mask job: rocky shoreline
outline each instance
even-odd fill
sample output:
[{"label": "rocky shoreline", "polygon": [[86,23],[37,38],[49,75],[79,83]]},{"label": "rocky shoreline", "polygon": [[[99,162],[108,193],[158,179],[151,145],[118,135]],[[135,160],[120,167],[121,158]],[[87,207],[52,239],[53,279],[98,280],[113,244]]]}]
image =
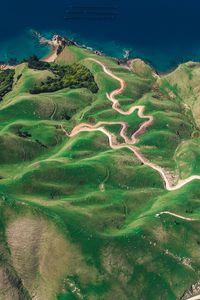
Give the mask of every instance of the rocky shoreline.
[{"label": "rocky shoreline", "polygon": [[[40,59],[43,61],[48,62],[54,62],[58,56],[58,55],[62,53],[62,52],[66,46],[76,46],[76,47],[88,50],[95,54],[102,57],[103,53],[101,51],[94,49],[91,47],[84,45],[85,44],[82,45],[66,37],[64,37],[60,35],[54,35],[51,40],[43,36],[40,32],[32,30],[32,35],[38,40],[41,45],[48,45],[51,49],[50,53],[46,56]],[[129,50],[125,50],[125,54],[123,59],[112,58],[118,63],[118,64],[130,70],[131,61],[129,58],[130,52]],[[4,70],[14,68],[18,64],[17,62],[13,64],[2,62],[1,62],[0,66],[0,70]]]},{"label": "rocky shoreline", "polygon": [[[48,62],[54,62],[60,54],[61,54],[65,47],[70,46],[76,46],[76,47],[88,50],[97,55],[100,56],[104,55],[104,53],[91,47],[84,45],[85,44],[82,45],[66,37],[64,37],[60,35],[54,35],[51,40],[43,36],[40,32],[36,31],[32,31],[32,35],[36,38],[41,45],[48,45],[51,49],[50,53],[46,56],[40,59],[41,61]],[[133,69],[132,68],[132,62],[135,60],[130,58],[130,55],[131,51],[129,50],[124,50],[125,54],[124,53],[124,58],[120,59],[114,58],[113,56],[113,60],[119,65],[129,70]],[[18,63],[14,64],[11,64],[2,62],[0,65],[0,70],[13,69],[14,69],[17,64],[18,66]]]},{"label": "rocky shoreline", "polygon": [[50,62],[54,61],[57,57],[63,51],[66,46],[75,46],[80,48],[89,50],[96,54],[97,55],[102,55],[102,52],[93,49],[84,45],[81,45],[66,37],[65,37],[58,35],[54,35],[52,39],[48,39],[42,36],[39,32],[35,31],[33,31],[33,35],[37,37],[40,43],[41,44],[45,45],[49,45],[52,49],[51,53],[46,57],[42,59],[43,61]]}]

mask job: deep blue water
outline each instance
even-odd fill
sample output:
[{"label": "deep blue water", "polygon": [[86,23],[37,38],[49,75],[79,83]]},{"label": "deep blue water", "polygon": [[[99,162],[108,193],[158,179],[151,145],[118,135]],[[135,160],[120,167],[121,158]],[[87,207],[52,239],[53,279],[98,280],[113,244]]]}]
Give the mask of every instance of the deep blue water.
[{"label": "deep blue water", "polygon": [[[174,67],[179,63],[188,60],[195,60],[200,61],[200,24],[199,20],[200,10],[200,0],[194,0],[108,0],[29,0],[8,0],[1,3],[0,33],[0,60],[5,60],[10,57],[16,57],[20,59],[31,54],[35,53],[40,56],[44,55],[50,50],[45,47],[40,47],[31,34],[29,29],[34,29],[42,32],[46,34],[62,33],[90,46],[95,47],[110,55],[121,57],[123,56],[123,49],[132,49],[132,57],[138,56],[147,60],[158,70],[162,71],[166,71]],[[86,14],[90,19],[84,19],[84,9],[77,19],[66,19],[63,17],[68,16],[67,10],[72,12],[72,6],[88,6]],[[113,15],[113,19],[105,20],[94,20],[92,16],[98,16],[103,11],[105,16]],[[94,14],[90,14],[92,9]],[[107,7],[106,11],[103,6]]]}]

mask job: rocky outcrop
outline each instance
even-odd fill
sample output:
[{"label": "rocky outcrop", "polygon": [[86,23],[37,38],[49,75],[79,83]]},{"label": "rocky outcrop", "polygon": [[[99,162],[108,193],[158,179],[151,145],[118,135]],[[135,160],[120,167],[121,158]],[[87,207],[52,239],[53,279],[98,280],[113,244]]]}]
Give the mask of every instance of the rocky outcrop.
[{"label": "rocky outcrop", "polygon": [[59,55],[63,50],[66,46],[76,45],[75,44],[75,43],[69,39],[67,38],[62,37],[59,35],[54,35],[52,39],[52,44],[56,49],[57,47],[57,55]]},{"label": "rocky outcrop", "polygon": [[32,32],[35,37],[38,38],[39,42],[44,45],[48,45],[52,47],[52,48],[56,50],[58,56],[61,53],[65,47],[68,46],[75,45],[75,43],[69,39],[61,36],[59,35],[54,35],[52,39],[48,39],[42,36],[39,32],[35,31]]},{"label": "rocky outcrop", "polygon": [[61,54],[61,53],[65,47],[70,46],[75,46],[84,49],[89,50],[95,54],[99,56],[103,55],[102,54],[102,52],[98,50],[92,48],[85,45],[81,45],[74,41],[66,37],[63,37],[59,35],[54,35],[52,39],[48,39],[42,36],[39,32],[35,31],[32,31],[32,34],[38,39],[40,43],[45,45],[45,44],[50,46],[55,50],[57,55]]}]

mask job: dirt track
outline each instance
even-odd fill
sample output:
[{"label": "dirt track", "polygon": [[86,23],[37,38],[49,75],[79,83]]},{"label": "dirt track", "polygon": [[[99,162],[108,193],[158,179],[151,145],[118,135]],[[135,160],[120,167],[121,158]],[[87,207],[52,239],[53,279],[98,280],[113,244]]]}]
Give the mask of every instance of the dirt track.
[{"label": "dirt track", "polygon": [[[128,111],[123,111],[120,107],[120,105],[118,101],[115,97],[123,93],[126,85],[124,80],[118,77],[111,72],[104,64],[93,58],[87,59],[100,65],[105,73],[120,83],[120,88],[106,94],[108,100],[112,102],[112,108],[116,111],[122,115],[131,115],[136,109],[138,112],[138,116],[142,119],[147,119],[139,128],[136,132],[134,132],[130,139],[126,136],[127,122],[99,122],[95,125],[88,124],[82,123],[78,125],[74,128],[70,134],[65,131],[63,127],[62,128],[67,136],[72,137],[76,135],[81,132],[101,131],[103,133],[108,137],[110,147],[114,149],[119,149],[126,148],[130,149],[141,162],[145,165],[153,169],[159,173],[164,180],[165,186],[168,191],[173,191],[181,188],[188,183],[194,180],[200,180],[200,175],[195,175],[191,176],[183,180],[179,180],[177,184],[175,185],[172,184],[167,176],[165,171],[159,166],[151,162],[141,154],[138,147],[134,146],[138,140],[138,137],[145,132],[148,127],[152,125],[153,121],[153,116],[144,114],[145,107],[141,105],[137,106],[133,105]],[[114,124],[118,124],[122,126],[120,133],[125,142],[124,144],[117,144],[116,139],[112,134],[103,127],[103,125],[112,125]]]},{"label": "dirt track", "polygon": [[166,214],[182,219],[188,221],[194,221],[196,220],[188,217],[185,217],[181,215],[168,211],[163,211],[161,212],[157,214],[156,213],[156,217],[158,217],[164,214]]}]

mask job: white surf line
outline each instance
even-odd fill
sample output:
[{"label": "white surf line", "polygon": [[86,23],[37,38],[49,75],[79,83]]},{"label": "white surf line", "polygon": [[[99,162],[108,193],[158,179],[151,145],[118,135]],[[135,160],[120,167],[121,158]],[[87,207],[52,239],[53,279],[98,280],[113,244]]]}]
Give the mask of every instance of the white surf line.
[{"label": "white surf line", "polygon": [[[94,61],[102,67],[105,73],[115,79],[120,83],[120,87],[109,94],[106,94],[108,100],[112,102],[112,108],[118,112],[123,115],[128,115],[132,114],[136,110],[138,110],[138,116],[143,119],[149,119],[142,124],[136,132],[132,136],[130,140],[127,136],[126,138],[125,132],[128,125],[124,122],[100,122],[95,125],[88,124],[82,123],[78,125],[72,130],[70,134],[66,132],[62,125],[61,126],[62,129],[68,137],[72,137],[76,135],[80,132],[100,131],[106,135],[109,140],[109,144],[112,149],[120,149],[125,148],[130,149],[141,162],[145,165],[153,169],[159,173],[163,179],[165,184],[166,190],[170,191],[174,191],[180,189],[185,185],[195,180],[200,180],[200,175],[195,175],[191,176],[183,180],[179,180],[176,185],[171,185],[166,175],[164,170],[159,166],[151,162],[146,158],[142,155],[137,147],[133,146],[137,141],[139,135],[145,132],[146,128],[150,126],[153,122],[153,116],[149,115],[144,115],[145,107],[140,105],[138,106],[132,106],[129,110],[125,112],[126,111],[121,110],[119,102],[114,98],[123,92],[125,88],[125,81],[112,73],[104,64],[93,58],[89,58],[88,60]],[[122,128],[120,134],[125,140],[126,144],[117,144],[115,136],[109,133],[106,129],[101,126],[104,125],[110,125],[118,123],[117,124],[122,124]]]},{"label": "white surf line", "polygon": [[178,218],[181,219],[188,221],[194,221],[196,220],[188,217],[185,217],[175,213],[168,211],[163,211],[161,212],[156,214],[156,217],[158,217],[164,214],[167,214]]}]

